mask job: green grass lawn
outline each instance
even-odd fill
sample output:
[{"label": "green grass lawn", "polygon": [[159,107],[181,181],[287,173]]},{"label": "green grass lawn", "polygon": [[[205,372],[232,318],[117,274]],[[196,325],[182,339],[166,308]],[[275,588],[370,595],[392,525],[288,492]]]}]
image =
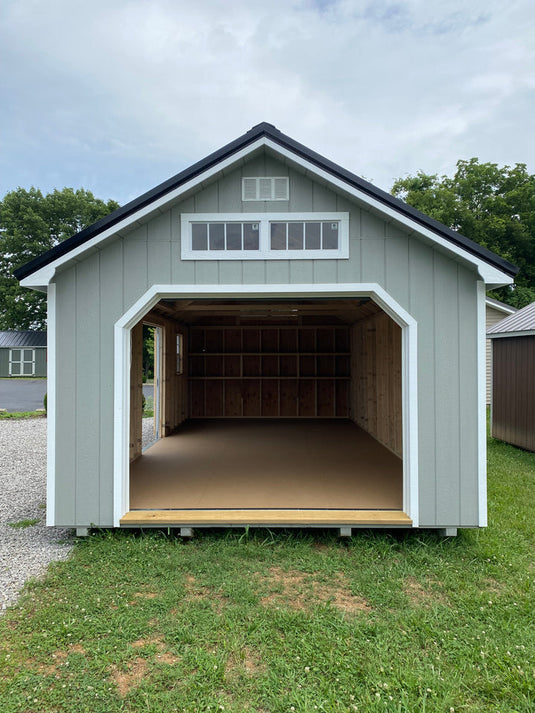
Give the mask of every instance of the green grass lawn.
[{"label": "green grass lawn", "polygon": [[489,445],[489,529],[480,531],[462,530],[457,538],[445,540],[431,533],[363,531],[348,540],[338,540],[332,533],[313,531],[199,531],[191,542],[156,531],[101,532],[78,543],[69,562],[53,564],[46,579],[29,585],[18,605],[0,618],[0,710],[32,712],[228,712],[390,711],[395,712],[533,712],[535,708],[534,544],[535,456],[493,441]]}]

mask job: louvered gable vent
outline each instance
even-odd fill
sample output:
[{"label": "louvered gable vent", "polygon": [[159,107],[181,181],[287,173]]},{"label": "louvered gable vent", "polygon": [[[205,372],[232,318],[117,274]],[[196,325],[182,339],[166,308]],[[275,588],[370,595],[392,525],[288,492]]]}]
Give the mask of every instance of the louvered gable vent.
[{"label": "louvered gable vent", "polygon": [[289,181],[288,177],[248,177],[242,179],[242,201],[287,201],[289,198]]}]

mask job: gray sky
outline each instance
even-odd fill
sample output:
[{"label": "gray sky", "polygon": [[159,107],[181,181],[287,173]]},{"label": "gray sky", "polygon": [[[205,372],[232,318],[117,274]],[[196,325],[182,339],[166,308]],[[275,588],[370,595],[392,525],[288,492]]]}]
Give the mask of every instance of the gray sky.
[{"label": "gray sky", "polygon": [[531,174],[535,172],[535,4],[527,0],[188,0],[0,0],[0,197],[18,186],[36,186],[45,192],[66,186],[87,188],[101,198],[127,202],[265,120],[293,138],[388,191],[396,178],[419,171],[452,174],[457,159],[474,157],[500,164],[526,163]]}]

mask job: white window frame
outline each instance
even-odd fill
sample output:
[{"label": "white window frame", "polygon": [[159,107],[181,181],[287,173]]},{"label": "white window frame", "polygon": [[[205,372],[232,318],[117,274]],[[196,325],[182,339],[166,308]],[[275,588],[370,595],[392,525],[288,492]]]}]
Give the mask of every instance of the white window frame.
[{"label": "white window frame", "polygon": [[[36,353],[35,349],[27,347],[16,347],[9,350],[9,376],[35,376]],[[19,364],[21,370],[19,374],[13,374],[12,368],[13,364]],[[24,372],[24,365],[31,363],[32,367],[31,373],[29,374]],[[31,360],[24,359],[24,352],[29,351],[33,354]],[[21,356],[20,360],[13,359],[13,351],[19,351]]]},{"label": "white window frame", "polygon": [[[268,201],[289,201],[289,177],[285,176],[278,176],[274,177],[266,176],[246,176],[242,178],[242,201],[246,202],[257,201],[255,202]],[[256,190],[254,197],[248,197],[246,187],[246,182],[255,181]],[[270,197],[261,196],[261,190],[260,186],[261,182],[266,183],[268,180],[270,183]],[[285,192],[284,196],[276,197],[276,182],[279,182],[284,180],[285,186]]]},{"label": "white window frame", "polygon": [[[349,212],[300,212],[289,213],[181,213],[181,260],[245,260],[336,259],[349,259]],[[270,246],[270,224],[274,222],[339,222],[339,244],[337,249],[300,250],[272,250]],[[259,250],[201,250],[192,250],[192,223],[210,223],[211,222],[225,223],[234,222],[259,224]]]}]

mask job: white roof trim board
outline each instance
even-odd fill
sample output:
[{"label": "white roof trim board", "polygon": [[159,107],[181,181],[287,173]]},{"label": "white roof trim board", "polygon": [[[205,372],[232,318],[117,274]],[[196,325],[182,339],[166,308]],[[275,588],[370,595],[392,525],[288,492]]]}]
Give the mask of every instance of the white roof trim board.
[{"label": "white roof trim board", "polygon": [[240,164],[256,151],[266,148],[290,164],[296,165],[307,174],[327,182],[376,212],[433,242],[459,260],[475,267],[489,288],[512,283],[516,268],[492,253],[359,178],[287,137],[270,124],[262,123],[238,139],[172,179],[125,206],[14,272],[23,286],[46,290],[57,268],[71,261],[80,259],[87,251],[98,249],[101,243],[142,220],[148,220],[152,215],[160,212],[187,192],[201,187],[204,182]]},{"label": "white roof trim board", "polygon": [[491,338],[525,336],[535,335],[535,302],[532,303],[514,313],[497,323],[487,331],[487,336]]}]

